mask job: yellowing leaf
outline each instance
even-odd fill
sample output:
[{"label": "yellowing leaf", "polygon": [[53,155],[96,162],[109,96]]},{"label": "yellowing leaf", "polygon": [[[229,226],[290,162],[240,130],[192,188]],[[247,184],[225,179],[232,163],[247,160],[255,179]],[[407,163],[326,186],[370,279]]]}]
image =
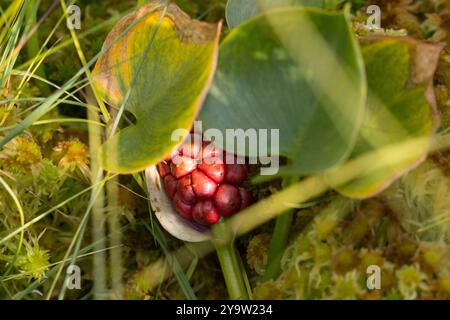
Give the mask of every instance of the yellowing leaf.
[{"label": "yellowing leaf", "polygon": [[370,37],[364,40],[362,50],[365,62],[368,82],[368,99],[365,120],[360,132],[358,141],[352,155],[352,159],[372,151],[400,143],[412,143],[407,156],[403,155],[398,157],[401,161],[392,160],[386,165],[379,165],[375,163],[366,169],[364,175],[338,190],[341,194],[355,198],[365,198],[373,196],[387,187],[398,177],[419,164],[426,157],[430,140],[438,126],[439,122],[437,115],[432,81],[442,47],[441,45],[427,43],[405,38]]},{"label": "yellowing leaf", "polygon": [[136,117],[136,124],[123,129],[104,144],[99,151],[99,158],[104,169],[118,173],[131,173],[140,171],[158,162],[169,154],[180,142],[171,140],[172,132],[177,129],[190,129],[191,125],[200,109],[214,73],[217,57],[221,24],[211,24],[193,20],[173,4],[166,6],[158,2],[152,2],[125,17],[115,26],[106,39],[104,46],[112,46],[99,60],[94,70],[94,82],[98,90],[109,104],[118,107],[122,105]]}]

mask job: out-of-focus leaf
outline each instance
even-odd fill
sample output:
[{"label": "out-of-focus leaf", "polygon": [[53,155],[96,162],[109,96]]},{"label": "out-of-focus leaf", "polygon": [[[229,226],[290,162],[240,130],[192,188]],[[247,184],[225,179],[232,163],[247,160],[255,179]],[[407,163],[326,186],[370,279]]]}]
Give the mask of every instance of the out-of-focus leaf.
[{"label": "out-of-focus leaf", "polygon": [[[346,159],[353,148],[364,114],[366,91],[366,85],[363,61],[347,20],[343,13],[335,13],[313,8],[283,8],[268,12],[232,30],[222,44],[218,68],[214,82],[200,116],[205,128],[216,128],[225,133],[226,129],[280,129],[279,145],[281,154],[289,159],[289,165],[282,168],[284,174],[303,174],[322,171]],[[243,155],[239,150],[231,150],[227,150]]]},{"label": "out-of-focus leaf", "polygon": [[323,0],[228,0],[227,5],[226,12],[226,16],[227,22],[230,28],[233,28],[240,24],[261,13],[270,9],[293,6],[323,7]]},{"label": "out-of-focus leaf", "polygon": [[338,190],[344,195],[356,198],[365,198],[373,196],[387,187],[398,177],[419,164],[426,156],[430,139],[440,123],[437,115],[433,87],[433,79],[442,46],[418,41],[406,38],[393,38],[371,37],[363,41],[363,55],[365,60],[368,83],[368,99],[365,120],[360,132],[359,138],[352,155],[353,158],[383,147],[409,141],[417,141],[411,149],[407,158],[400,162],[395,162],[388,166],[376,167],[368,167],[365,175],[349,184]]},{"label": "out-of-focus leaf", "polygon": [[125,109],[133,113],[137,120],[136,124],[122,130],[106,142],[99,151],[102,166],[109,171],[120,173],[131,173],[140,171],[158,162],[170,153],[181,141],[171,141],[171,134],[176,129],[190,129],[203,101],[213,76],[217,59],[218,45],[221,25],[204,23],[191,19],[174,4],[170,4],[167,8],[159,2],[152,2],[123,18],[113,29],[106,39],[105,45],[111,44],[131,23],[140,20],[99,59],[94,71],[94,83],[107,102],[117,107],[125,102]]}]

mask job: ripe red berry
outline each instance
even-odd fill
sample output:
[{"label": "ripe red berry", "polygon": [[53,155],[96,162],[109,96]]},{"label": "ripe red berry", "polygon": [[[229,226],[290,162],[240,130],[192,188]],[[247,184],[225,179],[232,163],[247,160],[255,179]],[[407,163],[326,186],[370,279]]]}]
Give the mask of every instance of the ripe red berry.
[{"label": "ripe red berry", "polygon": [[240,210],[241,206],[241,198],[240,194],[239,189],[231,185],[227,184],[222,184],[218,189],[214,197],[214,204],[218,209],[220,214],[225,217],[230,216],[234,214]]},{"label": "ripe red berry", "polygon": [[217,188],[217,184],[215,182],[202,172],[198,170],[197,170],[192,173],[192,186],[198,200],[202,200],[207,199],[213,196]]},{"label": "ripe red berry", "polygon": [[195,204],[197,199],[191,183],[191,175],[187,175],[179,180],[178,183],[177,188],[177,192],[180,196],[183,201],[188,204]]},{"label": "ripe red berry", "polygon": [[184,202],[181,197],[178,193],[175,193],[175,195],[173,198],[173,203],[176,209],[184,218],[188,219],[192,219],[192,206]]},{"label": "ripe red berry", "polygon": [[225,166],[222,160],[218,158],[206,158],[202,163],[198,165],[198,169],[199,169],[203,172],[216,183],[220,183],[224,180],[225,176]]},{"label": "ripe red berry", "polygon": [[[204,225],[211,225],[217,223],[221,216],[226,217],[230,216],[250,205],[252,200],[251,193],[242,186],[248,174],[248,168],[246,164],[225,164],[226,158],[225,153],[208,142],[198,142],[192,134],[191,140],[187,139],[178,150],[172,153],[172,157],[158,164],[159,173],[164,180],[165,189],[172,202],[174,207],[179,214],[185,218]],[[235,156],[229,155],[233,160],[237,160]]]},{"label": "ripe red berry", "polygon": [[199,202],[195,205],[192,212],[193,218],[195,221],[201,224],[205,225],[209,225],[214,224],[218,222],[220,218],[220,216],[212,201],[210,200],[204,200],[206,201]]},{"label": "ripe red berry", "polygon": [[181,155],[195,159],[198,157],[201,157],[202,143],[202,136],[197,134],[192,134],[187,137],[185,141],[182,145],[180,151]]},{"label": "ripe red berry", "polygon": [[170,174],[170,166],[166,163],[168,162],[162,162],[158,164],[158,169],[159,173],[163,178]]},{"label": "ripe red berry", "polygon": [[246,178],[248,173],[247,166],[244,164],[227,164],[226,167],[226,172],[224,182],[235,185],[239,185],[243,183],[243,182]]},{"label": "ripe red berry", "polygon": [[164,176],[164,181],[165,189],[168,195],[171,199],[174,197],[177,187],[178,182],[176,178],[170,174],[165,177]]},{"label": "ripe red berry", "polygon": [[203,142],[202,155],[202,159],[217,158],[222,158],[223,161],[223,151],[219,149],[215,146],[215,144],[207,142]]},{"label": "ripe red berry", "polygon": [[241,206],[240,210],[242,210],[249,206],[252,202],[252,196],[251,192],[241,187],[240,186],[239,190],[241,198]]},{"label": "ripe red berry", "polygon": [[195,160],[189,157],[181,156],[175,156],[172,160],[171,167],[171,171],[174,176],[178,179],[191,173],[196,169],[197,164]]}]

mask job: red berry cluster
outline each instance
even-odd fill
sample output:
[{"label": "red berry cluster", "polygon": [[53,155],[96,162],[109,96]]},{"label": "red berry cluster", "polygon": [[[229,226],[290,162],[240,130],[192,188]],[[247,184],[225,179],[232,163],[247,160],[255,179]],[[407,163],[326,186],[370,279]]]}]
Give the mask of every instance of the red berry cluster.
[{"label": "red berry cluster", "polygon": [[235,156],[230,157],[234,160],[229,165],[225,152],[215,148],[211,143],[201,141],[201,136],[196,142],[195,135],[191,135],[178,151],[170,158],[158,164],[159,173],[163,178],[166,191],[178,213],[185,218],[204,225],[211,225],[217,223],[221,217],[228,217],[249,206],[252,200],[251,193],[242,186],[248,175],[248,164],[238,164]]}]

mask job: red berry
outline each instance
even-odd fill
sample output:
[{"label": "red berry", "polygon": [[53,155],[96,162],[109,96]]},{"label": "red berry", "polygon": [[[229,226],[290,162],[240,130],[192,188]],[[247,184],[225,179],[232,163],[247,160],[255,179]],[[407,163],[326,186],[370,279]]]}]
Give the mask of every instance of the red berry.
[{"label": "red berry", "polygon": [[165,177],[164,178],[164,183],[166,192],[168,195],[172,200],[175,194],[178,182],[176,178],[170,174]]},{"label": "red berry", "polygon": [[159,173],[163,178],[170,174],[170,168],[167,162],[162,162],[158,164],[158,169]]},{"label": "red berry", "polygon": [[199,203],[195,204],[192,210],[192,214],[194,221],[198,222],[196,223],[204,224],[203,203],[204,202],[197,202]]},{"label": "red berry", "polygon": [[230,216],[234,214],[240,210],[241,206],[241,197],[238,188],[228,184],[220,185],[214,197],[214,203],[220,214],[225,217]]},{"label": "red berry", "polygon": [[227,183],[234,185],[239,185],[243,183],[247,177],[248,171],[247,166],[244,164],[226,164],[226,169],[225,167],[226,172],[224,182]]},{"label": "red berry", "polygon": [[251,192],[241,187],[240,186],[239,190],[241,198],[241,206],[240,210],[242,210],[249,206],[252,202],[252,196]]},{"label": "red berry", "polygon": [[191,175],[187,175],[179,180],[177,188],[177,192],[180,196],[183,201],[188,204],[195,204],[196,200],[196,196],[192,187],[191,182]]},{"label": "red berry", "polygon": [[174,176],[178,179],[191,173],[196,169],[197,164],[195,160],[191,158],[182,156],[175,156],[172,160],[171,167],[171,171]]},{"label": "red berry", "polygon": [[197,134],[190,134],[183,143],[181,147],[180,153],[181,155],[195,159],[201,155],[202,147],[202,136]]},{"label": "red berry", "polygon": [[198,223],[206,225],[210,225],[214,224],[218,222],[220,218],[220,216],[212,201],[211,200],[207,200],[198,203],[195,205],[192,212],[193,218]]},{"label": "red berry", "polygon": [[[192,134],[182,145],[179,150],[173,152],[171,158],[158,164],[158,170],[164,181],[165,188],[168,195],[172,200],[173,206],[180,215],[187,219],[193,220],[202,225],[211,225],[217,223],[221,216],[228,217],[250,205],[252,201],[252,194],[241,186],[248,174],[248,168],[246,164],[238,164],[236,156],[222,151],[209,142],[198,143],[195,139],[196,135]],[[227,155],[232,161],[225,165]]]},{"label": "red berry", "polygon": [[217,188],[217,184],[211,179],[206,175],[200,171],[197,170],[192,173],[192,186],[198,200],[202,200],[207,199],[213,196]]},{"label": "red berry", "polygon": [[223,151],[219,149],[215,146],[215,144],[207,142],[205,142],[203,143],[202,154],[202,159],[213,158],[222,158],[223,161]]},{"label": "red berry", "polygon": [[220,183],[224,180],[225,174],[225,166],[220,158],[206,158],[205,160],[204,158],[202,163],[198,165],[198,169],[199,169],[203,172],[216,183]]},{"label": "red berry", "polygon": [[184,202],[181,197],[178,193],[176,193],[173,199],[173,203],[175,208],[180,215],[187,219],[192,219],[192,206]]}]

